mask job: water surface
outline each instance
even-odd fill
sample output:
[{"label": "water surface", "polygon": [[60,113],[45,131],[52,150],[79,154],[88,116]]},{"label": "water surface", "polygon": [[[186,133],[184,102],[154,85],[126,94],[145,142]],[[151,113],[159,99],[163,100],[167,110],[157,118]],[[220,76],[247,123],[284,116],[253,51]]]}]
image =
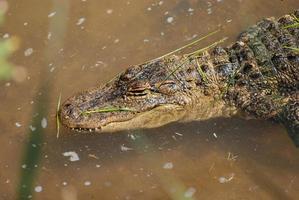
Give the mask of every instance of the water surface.
[{"label": "water surface", "polygon": [[285,130],[281,125],[266,121],[236,119],[214,119],[202,122],[195,122],[183,124],[176,123],[160,128],[142,131],[130,131],[117,134],[78,134],[63,128],[60,132],[60,138],[56,138],[55,115],[58,96],[61,91],[63,100],[78,91],[99,84],[103,84],[128,67],[162,55],[188,43],[193,39],[204,35],[221,27],[221,33],[201,43],[200,48],[224,37],[229,37],[228,43],[234,40],[241,31],[265,17],[274,16],[278,17],[299,8],[299,0],[274,0],[270,1],[254,0],[176,0],[172,1],[132,0],[123,1],[67,0],[29,0],[23,1],[9,0],[4,27],[1,27],[0,36],[17,36],[20,40],[20,46],[10,59],[16,66],[17,72],[12,80],[0,82],[1,113],[0,118],[0,199],[13,199],[20,198],[73,200],[78,199],[275,199],[299,199],[299,153],[290,140]]}]

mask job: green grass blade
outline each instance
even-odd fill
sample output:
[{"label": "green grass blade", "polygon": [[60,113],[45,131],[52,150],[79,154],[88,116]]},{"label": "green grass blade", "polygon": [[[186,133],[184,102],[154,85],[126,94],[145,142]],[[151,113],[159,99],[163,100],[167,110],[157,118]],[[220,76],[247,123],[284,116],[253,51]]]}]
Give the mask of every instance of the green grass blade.
[{"label": "green grass blade", "polygon": [[59,138],[60,132],[60,124],[59,113],[61,102],[61,91],[60,93],[57,104],[56,117],[56,126],[57,130],[56,137]]},{"label": "green grass blade", "polygon": [[227,37],[224,38],[208,46],[201,49],[195,51],[191,53],[184,55],[188,57],[197,55],[201,54],[201,53],[206,51],[209,50],[209,49],[214,47],[218,45],[228,39]]},{"label": "green grass blade", "polygon": [[149,61],[147,62],[149,62],[161,59],[165,57],[169,56],[178,52],[182,50],[192,46],[201,41],[219,32],[220,31],[219,29],[217,30],[212,32],[190,43],[179,48],[172,51],[157,58],[153,59]]},{"label": "green grass blade", "polygon": [[97,109],[93,110],[90,110],[84,111],[80,114],[86,115],[94,113],[101,113],[116,112],[136,112],[135,110],[125,107],[119,107],[121,108],[115,107],[106,107]]},{"label": "green grass blade", "polygon": [[283,48],[292,50],[293,51],[296,53],[299,53],[299,48],[295,47],[284,46]]}]

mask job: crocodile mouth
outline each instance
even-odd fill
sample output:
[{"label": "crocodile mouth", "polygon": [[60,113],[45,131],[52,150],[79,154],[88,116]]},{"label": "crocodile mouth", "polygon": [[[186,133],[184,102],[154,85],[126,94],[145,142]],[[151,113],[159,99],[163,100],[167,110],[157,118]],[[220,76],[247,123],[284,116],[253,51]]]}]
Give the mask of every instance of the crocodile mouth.
[{"label": "crocodile mouth", "polygon": [[60,116],[63,124],[73,130],[80,132],[113,132],[126,130],[130,130],[152,128],[159,127],[164,125],[178,120],[184,117],[185,113],[185,109],[181,105],[171,104],[162,104],[156,106],[145,111],[118,109],[120,110],[113,110],[109,112],[81,114],[83,113],[76,108],[60,109]]}]

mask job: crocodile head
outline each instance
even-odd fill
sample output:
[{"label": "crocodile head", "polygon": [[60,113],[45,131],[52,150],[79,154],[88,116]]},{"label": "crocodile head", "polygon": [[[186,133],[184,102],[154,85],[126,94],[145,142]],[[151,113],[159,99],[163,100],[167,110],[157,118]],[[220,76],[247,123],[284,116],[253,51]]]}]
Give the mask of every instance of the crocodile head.
[{"label": "crocodile head", "polygon": [[[172,70],[166,68],[168,61],[162,60],[132,67],[126,70],[104,86],[93,88],[75,95],[64,102],[60,110],[60,119],[63,124],[70,128],[80,130],[99,130],[107,132],[131,129],[148,128],[157,127],[178,120],[184,116],[186,111],[183,108],[192,100],[186,94],[182,96],[182,84],[170,74]],[[173,60],[180,60],[174,57]]]}]

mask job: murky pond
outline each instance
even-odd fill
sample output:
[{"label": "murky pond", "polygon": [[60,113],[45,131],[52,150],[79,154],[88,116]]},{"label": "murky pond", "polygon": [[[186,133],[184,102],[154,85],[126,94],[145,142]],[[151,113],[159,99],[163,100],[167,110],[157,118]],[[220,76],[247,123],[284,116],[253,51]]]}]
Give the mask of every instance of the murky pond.
[{"label": "murky pond", "polygon": [[116,1],[74,0],[28,0],[24,1],[9,0],[4,24],[0,30],[1,37],[16,37],[20,40],[18,49],[10,58],[16,69],[12,79],[8,81],[0,81],[1,114],[0,123],[0,199],[61,199],[65,200],[88,199],[286,199],[299,199],[299,151],[294,147],[283,126],[267,121],[219,118],[201,122],[175,123],[159,128],[141,131],[130,131],[113,134],[80,134],[61,127],[60,134],[57,139],[56,120],[55,116],[58,98],[61,92],[63,100],[80,90],[106,82],[129,66],[160,56],[220,27],[222,32],[199,44],[204,46],[218,39],[227,36],[232,42],[241,31],[264,17],[274,16],[278,17],[299,8],[299,0],[274,0],[270,1],[254,0],[175,0],[171,1],[135,0]]}]

